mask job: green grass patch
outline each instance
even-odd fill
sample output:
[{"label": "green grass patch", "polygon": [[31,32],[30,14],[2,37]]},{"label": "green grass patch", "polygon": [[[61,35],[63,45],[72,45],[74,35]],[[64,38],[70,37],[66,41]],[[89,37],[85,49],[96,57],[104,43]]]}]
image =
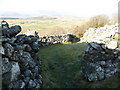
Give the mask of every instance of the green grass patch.
[{"label": "green grass patch", "polygon": [[[81,62],[83,58],[82,59],[84,52],[84,44],[81,44],[78,43],[74,44],[61,44],[53,45],[46,47],[41,48],[39,52],[42,58],[42,71],[43,83],[43,87],[46,88],[74,88],[74,79],[77,73],[80,71],[81,67]],[[82,58],[79,58],[80,57]]]}]

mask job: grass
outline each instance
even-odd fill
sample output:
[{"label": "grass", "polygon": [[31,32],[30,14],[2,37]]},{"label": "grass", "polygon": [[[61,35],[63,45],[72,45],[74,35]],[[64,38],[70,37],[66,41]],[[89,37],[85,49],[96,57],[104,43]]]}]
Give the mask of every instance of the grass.
[{"label": "grass", "polygon": [[[81,44],[78,43],[74,44],[62,44],[52,45],[44,48],[44,47],[40,49],[39,54],[41,55],[42,59],[42,72],[41,72],[43,79],[43,87],[46,88],[74,88],[74,78],[77,73],[79,73],[79,72],[81,68],[81,63],[84,52],[83,48],[84,46],[84,44]],[[79,58],[80,57],[82,58]]]},{"label": "grass", "polygon": [[117,74],[112,77],[101,81],[95,82],[88,82],[81,74],[81,63],[83,59],[85,46],[86,46],[86,43],[63,43],[65,44],[61,44],[51,45],[46,47],[42,47],[39,52],[38,55],[41,55],[42,59],[42,70],[41,74],[43,78],[43,83],[42,87],[45,88],[120,88],[120,82],[119,84],[120,78],[120,74]]}]

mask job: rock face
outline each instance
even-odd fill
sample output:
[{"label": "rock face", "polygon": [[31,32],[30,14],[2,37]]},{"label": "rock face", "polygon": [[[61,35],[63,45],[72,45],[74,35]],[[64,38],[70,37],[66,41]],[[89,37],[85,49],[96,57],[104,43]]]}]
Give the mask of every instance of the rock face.
[{"label": "rock face", "polygon": [[9,27],[8,23],[4,21],[5,22],[1,22],[1,27],[2,35],[0,41],[2,41],[2,46],[0,46],[0,54],[2,54],[2,82],[3,88],[40,88],[42,83],[40,73],[40,68],[41,70],[40,63],[41,61],[39,57],[37,57],[37,60],[35,60],[37,51],[39,50],[40,44],[38,44],[38,37],[34,35],[30,35],[28,36],[24,34],[22,34],[16,35],[21,31],[21,27],[18,25],[13,26]]},{"label": "rock face", "polygon": [[89,81],[91,82],[95,82],[98,81],[103,80],[112,76],[117,73],[120,73],[120,49],[119,45],[120,45],[116,39],[112,37],[114,36],[116,32],[119,32],[116,25],[111,25],[113,26],[106,26],[101,28],[95,29],[89,29],[84,35],[82,39],[82,40],[86,40],[84,41],[88,42],[88,47],[86,49],[83,62],[82,73],[85,78]]}]

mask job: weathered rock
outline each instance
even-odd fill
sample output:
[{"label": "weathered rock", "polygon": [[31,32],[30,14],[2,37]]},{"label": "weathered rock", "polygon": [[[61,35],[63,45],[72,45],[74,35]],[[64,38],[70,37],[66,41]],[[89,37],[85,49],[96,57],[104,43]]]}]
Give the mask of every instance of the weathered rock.
[{"label": "weathered rock", "polygon": [[0,48],[0,54],[5,54],[4,49],[1,45]]},{"label": "weathered rock", "polygon": [[31,64],[32,59],[33,60],[31,56],[28,52],[22,51],[21,54],[22,54],[20,58],[19,57],[20,61],[19,62],[21,65],[20,64],[21,70],[27,69],[26,65],[27,66],[30,62]]},{"label": "weathered rock", "polygon": [[13,88],[17,89],[17,88],[21,89],[25,88],[25,84],[22,80],[18,80],[20,81],[17,81],[13,83],[10,84],[9,88]]},{"label": "weathered rock", "polygon": [[32,49],[29,44],[24,44],[23,46],[25,51],[30,52],[32,51]]},{"label": "weathered rock", "polygon": [[3,36],[9,36],[8,31],[10,30],[8,29],[1,29],[2,35]]},{"label": "weathered rock", "polygon": [[5,21],[3,20],[1,23],[2,28],[5,29],[9,29],[9,24]]},{"label": "weathered rock", "polygon": [[11,71],[11,81],[15,81],[13,80],[17,79],[18,75],[20,75],[20,69],[18,63],[14,62],[11,62],[12,66]]},{"label": "weathered rock", "polygon": [[7,58],[2,58],[2,72],[3,74],[9,72],[11,70],[11,66],[9,62],[9,59]]},{"label": "weathered rock", "polygon": [[25,40],[25,38],[28,36],[24,34],[21,34],[15,37],[18,39],[14,42],[16,43],[23,44]]},{"label": "weathered rock", "polygon": [[5,53],[5,54],[7,57],[11,57],[13,53],[14,49],[9,43],[5,43],[3,47],[4,47]]},{"label": "weathered rock", "polygon": [[15,42],[17,38],[13,37],[7,41],[9,42],[7,43],[13,44]]},{"label": "weathered rock", "polygon": [[102,49],[99,44],[94,43],[90,42],[92,43],[88,43],[95,49],[102,50]]},{"label": "weathered rock", "polygon": [[30,37],[32,42],[36,42],[38,38],[32,35],[28,36]]},{"label": "weathered rock", "polygon": [[7,86],[5,85],[9,86],[11,82],[15,81],[16,79],[17,81],[17,78],[20,74],[20,69],[18,63],[14,62],[10,62],[10,67],[8,68],[10,68],[9,72],[8,70],[6,74],[6,71],[4,75],[3,73],[3,79],[2,77],[3,81],[3,85]]},{"label": "weathered rock", "polygon": [[39,46],[40,46],[38,42],[34,42],[30,45],[34,51],[37,52],[39,50]]},{"label": "weathered rock", "polygon": [[107,43],[106,44],[107,48],[112,49],[116,49],[118,45],[117,42],[118,41],[113,40],[115,41],[111,41]]},{"label": "weathered rock", "polygon": [[30,80],[28,86],[26,87],[30,88],[34,88],[36,85],[36,83],[32,80]]},{"label": "weathered rock", "polygon": [[30,77],[32,74],[31,70],[26,70],[24,73],[25,77]]},{"label": "weathered rock", "polygon": [[9,36],[13,37],[17,35],[21,30],[21,27],[19,25],[15,25],[15,26],[10,27],[8,34],[9,32]]},{"label": "weathered rock", "polygon": [[26,77],[24,80],[25,84],[27,85],[29,83],[30,79],[30,77]]}]

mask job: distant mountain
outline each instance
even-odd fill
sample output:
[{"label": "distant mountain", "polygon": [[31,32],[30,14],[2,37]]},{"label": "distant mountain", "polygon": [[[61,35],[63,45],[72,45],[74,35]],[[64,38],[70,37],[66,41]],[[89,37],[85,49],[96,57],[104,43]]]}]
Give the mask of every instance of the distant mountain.
[{"label": "distant mountain", "polygon": [[61,16],[61,14],[54,11],[51,11],[44,10],[40,11],[30,12],[25,13],[27,12],[0,12],[0,16],[3,17],[35,17],[45,15],[50,15],[48,16],[53,15],[57,16],[55,15],[60,16]]},{"label": "distant mountain", "polygon": [[3,17],[23,17],[30,16],[25,14],[20,13],[12,12],[0,12],[0,16]]}]

